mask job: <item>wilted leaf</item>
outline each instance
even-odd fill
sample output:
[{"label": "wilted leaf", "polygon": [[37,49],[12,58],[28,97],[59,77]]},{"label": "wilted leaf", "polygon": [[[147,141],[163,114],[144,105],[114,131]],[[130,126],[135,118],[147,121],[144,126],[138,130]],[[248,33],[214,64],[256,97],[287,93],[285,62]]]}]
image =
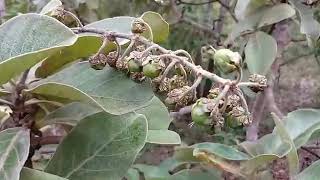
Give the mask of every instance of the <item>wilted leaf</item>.
[{"label": "wilted leaf", "polygon": [[62,5],[62,2],[59,0],[52,0],[45,6],[44,6],[40,13],[41,14],[47,14],[51,12],[57,8],[58,7]]},{"label": "wilted leaf", "polygon": [[19,180],[20,172],[24,164],[27,159],[29,152],[30,141],[29,130],[26,130],[22,128],[13,128],[11,129],[7,129],[1,132],[0,133],[0,179],[3,180]]},{"label": "wilted leaf", "polygon": [[118,180],[122,178],[130,167],[137,155],[144,145],[147,133],[147,123],[145,118],[141,115],[133,113],[117,116],[112,115],[105,113],[99,113],[88,117],[81,121],[61,143],[52,159],[47,166],[45,171],[54,174],[73,180],[89,180],[87,179],[104,180],[107,178],[111,180]]},{"label": "wilted leaf", "polygon": [[67,179],[59,177],[55,175],[50,174],[40,171],[34,169],[24,168],[23,168],[20,174],[21,177],[20,180],[67,180]]},{"label": "wilted leaf", "polygon": [[161,15],[155,12],[149,11],[142,14],[141,18],[151,27],[153,36],[153,41],[157,43],[159,43],[163,42],[168,38],[169,34],[169,24],[163,19]]},{"label": "wilted leaf", "polygon": [[1,74],[0,79],[0,84],[3,84],[16,75],[31,67],[46,57],[58,52],[60,50],[67,46],[71,45],[76,41],[77,37],[70,29],[58,21],[50,17],[36,14],[27,14],[23,15],[20,15],[8,21],[0,26],[0,70]]},{"label": "wilted leaf", "polygon": [[177,145],[181,144],[181,140],[179,134],[176,133],[176,132],[168,130],[148,130],[147,141],[148,143],[163,144],[173,144]]},{"label": "wilted leaf", "polygon": [[263,32],[259,31],[251,36],[245,48],[245,52],[246,58],[245,60],[248,66],[249,71],[253,74],[254,73],[264,75],[266,75],[275,59],[277,54],[277,44],[274,38],[271,36]]},{"label": "wilted leaf", "polygon": [[65,102],[70,102],[79,101],[94,104],[102,108],[107,112],[113,114],[124,114],[141,108],[147,105],[154,96],[149,82],[137,83],[128,78],[125,74],[108,67],[101,71],[97,71],[92,69],[89,64],[85,62],[86,63],[77,63],[53,75],[42,81],[34,88],[28,91],[34,94],[43,96],[48,99],[64,101]]},{"label": "wilted leaf", "polygon": [[320,160],[319,160],[315,162],[305,169],[300,173],[297,175],[295,179],[300,180],[313,180],[318,179],[320,175],[320,170],[319,172],[320,166]]},{"label": "wilted leaf", "polygon": [[295,15],[295,11],[290,5],[283,3],[275,5],[269,6],[257,9],[256,11],[251,13],[242,20],[237,23],[233,28],[232,33],[231,31],[230,37],[232,40],[234,39],[243,33],[243,32],[252,31],[259,28],[279,22],[283,20],[291,17]]}]

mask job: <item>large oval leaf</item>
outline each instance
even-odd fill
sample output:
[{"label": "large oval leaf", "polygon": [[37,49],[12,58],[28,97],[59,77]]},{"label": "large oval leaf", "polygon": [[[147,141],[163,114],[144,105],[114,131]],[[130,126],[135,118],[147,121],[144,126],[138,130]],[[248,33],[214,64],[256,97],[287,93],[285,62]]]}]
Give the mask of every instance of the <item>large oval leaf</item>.
[{"label": "large oval leaf", "polygon": [[13,129],[8,129],[1,132],[0,133],[0,179],[3,180],[19,180],[20,171],[24,165],[24,164],[27,159],[29,153],[30,139],[29,131],[22,128],[11,128]]},{"label": "large oval leaf", "polygon": [[149,82],[136,83],[127,77],[124,73],[117,71],[112,68],[108,67],[101,71],[93,70],[87,62],[83,63],[77,63],[50,77],[42,81],[34,88],[28,91],[36,95],[40,95],[48,99],[57,100],[61,100],[66,102],[81,101],[94,103],[109,113],[114,114],[124,114],[140,108],[146,106],[153,97],[154,96]]},{"label": "large oval leaf", "polygon": [[251,36],[245,48],[245,52],[246,58],[245,60],[248,66],[249,71],[253,74],[254,73],[264,75],[266,75],[275,59],[277,54],[277,44],[274,38],[271,36],[263,32],[259,31]]},{"label": "large oval leaf", "polygon": [[42,171],[34,170],[36,169],[23,168],[20,174],[20,180],[67,180],[67,179],[60,177],[59,177],[55,175],[49,174]]},{"label": "large oval leaf", "polygon": [[63,48],[71,45],[76,41],[77,37],[69,28],[53,18],[47,16],[35,14],[27,14],[23,15],[20,15],[8,21],[0,26],[0,70],[1,74],[0,79],[0,85],[6,82],[16,75],[31,67],[46,57],[51,55],[57,52]]},{"label": "large oval leaf", "polygon": [[54,174],[73,180],[89,180],[87,179],[103,180],[107,179],[114,180],[118,180],[123,177],[135,159],[137,154],[141,150],[145,143],[147,132],[147,123],[144,116],[133,113],[127,114],[120,116],[116,116],[105,113],[99,113],[88,117],[81,121],[61,143],[52,159],[44,171]]}]

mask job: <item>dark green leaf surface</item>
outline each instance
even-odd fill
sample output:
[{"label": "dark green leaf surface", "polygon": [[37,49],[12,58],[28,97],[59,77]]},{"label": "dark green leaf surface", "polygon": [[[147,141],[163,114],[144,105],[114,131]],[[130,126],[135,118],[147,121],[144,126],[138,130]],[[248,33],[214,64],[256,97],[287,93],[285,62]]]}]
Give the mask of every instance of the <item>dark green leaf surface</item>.
[{"label": "dark green leaf surface", "polygon": [[122,178],[130,167],[139,151],[141,150],[145,143],[147,132],[147,122],[144,116],[133,113],[117,116],[112,115],[105,113],[99,113],[88,117],[81,121],[61,143],[52,159],[44,171],[72,180],[86,180],[90,179],[99,180],[118,180]]},{"label": "dark green leaf surface", "polygon": [[259,31],[259,32],[254,33],[250,38],[245,48],[245,52],[246,58],[245,60],[248,66],[249,71],[253,74],[254,73],[264,75],[266,75],[275,59],[277,54],[277,43],[273,37],[263,32]]}]

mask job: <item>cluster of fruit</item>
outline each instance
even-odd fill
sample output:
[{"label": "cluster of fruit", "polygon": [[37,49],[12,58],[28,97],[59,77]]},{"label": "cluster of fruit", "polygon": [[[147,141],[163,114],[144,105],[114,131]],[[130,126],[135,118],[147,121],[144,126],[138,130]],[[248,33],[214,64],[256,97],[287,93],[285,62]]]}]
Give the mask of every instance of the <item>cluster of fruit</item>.
[{"label": "cluster of fruit", "polygon": [[[137,81],[141,81],[147,78],[151,79],[155,91],[160,92],[166,95],[165,103],[171,109],[178,109],[188,105],[192,105],[192,110],[191,114],[194,124],[201,125],[208,125],[216,127],[222,127],[226,124],[230,127],[236,127],[251,124],[251,119],[247,107],[243,103],[243,95],[237,84],[241,79],[242,71],[240,54],[227,49],[222,49],[216,50],[212,48],[206,50],[207,56],[214,61],[214,65],[220,73],[227,74],[237,72],[239,76],[236,83],[231,84],[227,92],[222,93],[223,89],[226,84],[221,84],[221,87],[212,87],[208,96],[198,99],[196,93],[196,89],[202,80],[202,75],[195,73],[195,82],[191,86],[189,75],[193,71],[180,61],[175,62],[174,58],[170,59],[170,56],[166,57],[161,56],[162,54],[155,48],[151,50],[144,44],[137,41],[129,45],[131,51],[126,57],[125,53],[120,58],[120,51],[113,51],[106,55],[103,53],[98,53],[88,59],[93,69],[99,70],[103,69],[107,64],[112,67],[118,70],[125,71],[129,74],[131,78]],[[132,32],[135,34],[141,34],[146,30],[144,24],[138,21],[133,23]],[[266,80],[264,76],[256,75],[251,75],[249,80],[262,86],[266,86]],[[263,89],[253,89],[259,91]],[[170,72],[173,68],[174,72]]]}]

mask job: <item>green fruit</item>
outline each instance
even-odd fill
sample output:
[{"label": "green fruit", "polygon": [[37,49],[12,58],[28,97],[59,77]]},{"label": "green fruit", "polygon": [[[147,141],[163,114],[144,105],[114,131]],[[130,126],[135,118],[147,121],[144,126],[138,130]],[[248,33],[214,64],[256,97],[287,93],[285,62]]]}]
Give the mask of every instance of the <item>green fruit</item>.
[{"label": "green fruit", "polygon": [[159,76],[161,71],[161,70],[157,64],[153,63],[149,63],[144,66],[143,67],[143,72],[145,76],[151,78],[155,78]]},{"label": "green fruit", "polygon": [[237,66],[233,60],[232,59],[235,55],[236,54],[232,51],[228,49],[219,49],[221,50],[217,50],[214,55],[214,64],[217,69],[221,72],[225,74],[228,74],[237,70]]},{"label": "green fruit", "polygon": [[231,115],[229,115],[225,118],[226,124],[227,126],[231,128],[235,128],[241,126],[241,124],[236,118]]},{"label": "green fruit", "polygon": [[128,63],[128,68],[130,72],[141,72],[141,68],[138,63],[137,63],[133,60],[129,60]]},{"label": "green fruit", "polygon": [[200,98],[192,107],[191,115],[192,119],[193,122],[198,125],[205,125],[209,124],[210,121],[209,114],[210,113],[206,112],[206,106],[202,102]]}]

